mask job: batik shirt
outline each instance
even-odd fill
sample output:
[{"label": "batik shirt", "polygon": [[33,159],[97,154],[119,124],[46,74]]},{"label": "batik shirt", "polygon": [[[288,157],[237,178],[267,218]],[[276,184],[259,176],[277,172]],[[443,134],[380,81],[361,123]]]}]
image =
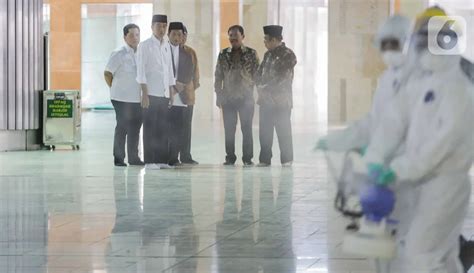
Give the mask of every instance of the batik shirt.
[{"label": "batik shirt", "polygon": [[257,72],[256,81],[257,79],[258,100],[258,104],[264,106],[268,106],[287,107],[292,108],[293,104],[292,91],[292,85],[294,74],[294,68],[297,63],[297,58],[291,49],[287,48],[285,44],[283,44],[265,53],[264,58]]},{"label": "batik shirt", "polygon": [[242,46],[240,49],[236,50],[229,48],[222,50],[219,55],[216,67],[215,76],[215,90],[217,97],[217,105],[221,106],[228,103],[239,102],[246,101],[244,102],[254,101],[253,95],[255,83],[255,77],[259,64],[259,59],[255,50],[248,47]]}]

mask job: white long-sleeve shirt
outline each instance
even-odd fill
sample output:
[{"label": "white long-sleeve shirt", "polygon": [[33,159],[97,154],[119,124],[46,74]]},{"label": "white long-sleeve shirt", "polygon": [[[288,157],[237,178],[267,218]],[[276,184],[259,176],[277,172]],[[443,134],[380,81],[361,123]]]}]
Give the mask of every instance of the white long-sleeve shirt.
[{"label": "white long-sleeve shirt", "polygon": [[169,91],[169,87],[175,85],[175,78],[173,74],[173,70],[170,51],[170,47],[168,41],[164,40],[161,43],[153,34],[150,38],[144,41],[139,45],[137,53],[137,82],[140,84],[145,84],[147,85],[150,96],[163,97],[169,98],[170,94]]},{"label": "white long-sleeve shirt", "polygon": [[[175,46],[170,43],[171,52],[172,52],[171,56],[174,57],[175,70],[176,72],[174,76],[175,76],[175,80],[177,80],[179,69],[179,63],[180,53],[179,55],[180,50],[179,46]],[[173,106],[186,107],[188,107],[182,101],[179,95],[179,94],[176,93],[174,96],[173,101]]]}]

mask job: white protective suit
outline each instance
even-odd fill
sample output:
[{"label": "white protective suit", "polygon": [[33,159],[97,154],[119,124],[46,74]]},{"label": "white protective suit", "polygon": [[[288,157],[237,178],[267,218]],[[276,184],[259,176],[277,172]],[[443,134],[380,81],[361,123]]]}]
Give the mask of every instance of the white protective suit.
[{"label": "white protective suit", "polygon": [[[387,64],[387,68],[378,80],[378,84],[374,94],[374,98],[371,110],[365,117],[355,122],[345,129],[332,132],[326,137],[327,145],[329,150],[345,152],[345,151],[367,147],[370,141],[370,137],[380,121],[381,114],[388,104],[392,102],[395,95],[400,87],[404,71],[403,67],[404,63],[404,57],[400,51],[397,55],[392,52],[384,53],[384,59],[393,59],[398,57],[401,60]],[[375,40],[375,45],[380,51],[382,41],[389,38],[398,40],[400,45],[403,46],[407,40],[410,30],[410,20],[402,16],[396,15],[391,17],[382,25],[377,34]]]},{"label": "white protective suit", "polygon": [[[328,150],[343,152],[368,146],[373,135],[382,120],[383,115],[389,105],[393,103],[398,93],[403,92],[408,76],[413,80],[423,76],[420,70],[412,71],[413,62],[405,56],[399,56],[402,60],[401,65],[395,66],[389,66],[379,79],[377,88],[374,95],[374,99],[371,110],[365,117],[360,120],[355,122],[345,129],[332,132],[326,138]],[[407,230],[409,221],[405,220],[412,218],[410,210],[413,206],[417,196],[417,192],[410,185],[398,187],[395,192],[397,201],[391,217],[399,222],[397,226],[397,240],[402,240]],[[390,38],[394,38],[398,40],[401,46],[406,44],[411,28],[410,20],[401,16],[396,15],[389,18],[381,27],[376,37],[376,45],[380,50],[381,42],[385,39]],[[344,177],[345,188],[342,191],[347,195],[354,195],[358,196],[360,190],[366,185],[367,181],[360,179],[356,174],[350,173]],[[404,150],[404,143],[400,143],[396,148],[395,154],[400,153]],[[392,158],[386,158],[387,161]]]},{"label": "white protective suit", "polygon": [[366,162],[383,164],[394,155],[402,143],[406,145],[404,151],[389,162],[389,166],[395,173],[398,178],[394,188],[407,186],[417,192],[416,201],[410,209],[413,215],[403,217],[400,221],[408,226],[404,239],[399,248],[399,257],[390,263],[388,273],[462,273],[463,269],[459,260],[459,239],[464,218],[468,208],[471,191],[471,186],[468,173],[474,159],[474,86],[460,68],[460,56],[433,56],[426,49],[419,59],[422,66],[426,72],[422,78],[410,79],[393,103],[387,109],[386,113],[371,139],[365,158]]}]

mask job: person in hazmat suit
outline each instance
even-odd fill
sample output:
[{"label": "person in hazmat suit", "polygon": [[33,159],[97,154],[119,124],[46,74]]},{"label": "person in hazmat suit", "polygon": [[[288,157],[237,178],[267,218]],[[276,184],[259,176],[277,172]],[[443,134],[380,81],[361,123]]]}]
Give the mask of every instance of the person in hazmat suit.
[{"label": "person in hazmat suit", "polygon": [[[436,55],[430,52],[430,47],[436,44],[441,47],[449,40],[450,49],[454,49],[452,41],[456,42],[461,32],[455,30],[457,24],[451,20],[440,29],[430,29],[428,22],[435,16],[447,16],[440,8],[434,7],[425,11],[417,20],[410,45],[416,65],[423,71],[416,76],[410,76],[392,103],[388,106],[375,131],[371,136],[364,158],[368,165],[369,172],[377,174],[377,184],[388,185],[394,189],[407,185],[417,192],[417,197],[410,210],[410,215],[399,220],[408,226],[399,247],[398,257],[386,264],[386,272],[447,273],[463,273],[464,269],[459,258],[460,244],[459,236],[469,204],[471,192],[469,173],[474,157],[474,99],[473,84],[461,68],[461,54],[445,55]],[[406,145],[401,153],[397,153],[401,144]]]},{"label": "person in hazmat suit", "polygon": [[316,149],[338,151],[343,152],[351,150],[361,150],[369,144],[370,136],[374,133],[375,129],[380,121],[381,114],[397,93],[400,87],[404,73],[404,67],[406,58],[403,54],[403,48],[406,42],[409,37],[411,24],[409,19],[400,15],[393,15],[379,29],[375,38],[375,46],[379,51],[387,68],[378,80],[378,84],[374,96],[374,100],[370,112],[363,118],[355,122],[345,129],[332,132],[319,140]]},{"label": "person in hazmat suit", "polygon": [[[361,119],[355,122],[345,129],[331,132],[326,136],[321,138],[316,145],[316,149],[340,152],[355,151],[362,152],[369,145],[371,136],[374,134],[382,119],[384,112],[393,101],[402,88],[408,76],[419,77],[423,73],[411,73],[414,66],[413,62],[410,62],[406,55],[403,51],[411,32],[411,21],[406,17],[399,15],[393,15],[379,29],[375,38],[375,46],[379,49],[387,68],[378,80],[378,85],[374,95],[374,101],[370,112]],[[404,186],[396,189],[396,197],[397,201],[392,217],[396,219],[409,219],[409,209],[415,201],[417,192],[412,190],[412,187]],[[359,182],[353,181],[348,181],[353,185],[347,185],[347,189],[341,189],[346,194],[353,194],[357,193],[365,186]],[[397,227],[397,237],[401,239],[406,232],[407,226],[402,220]],[[403,150],[403,145],[399,145],[398,154]]]}]

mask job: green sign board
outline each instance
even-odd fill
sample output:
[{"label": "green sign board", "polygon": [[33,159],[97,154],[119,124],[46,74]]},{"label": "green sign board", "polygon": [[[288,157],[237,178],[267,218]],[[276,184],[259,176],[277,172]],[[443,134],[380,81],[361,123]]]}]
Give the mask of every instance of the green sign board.
[{"label": "green sign board", "polygon": [[47,118],[72,118],[73,116],[73,102],[72,100],[62,99],[48,99],[47,102]]}]

